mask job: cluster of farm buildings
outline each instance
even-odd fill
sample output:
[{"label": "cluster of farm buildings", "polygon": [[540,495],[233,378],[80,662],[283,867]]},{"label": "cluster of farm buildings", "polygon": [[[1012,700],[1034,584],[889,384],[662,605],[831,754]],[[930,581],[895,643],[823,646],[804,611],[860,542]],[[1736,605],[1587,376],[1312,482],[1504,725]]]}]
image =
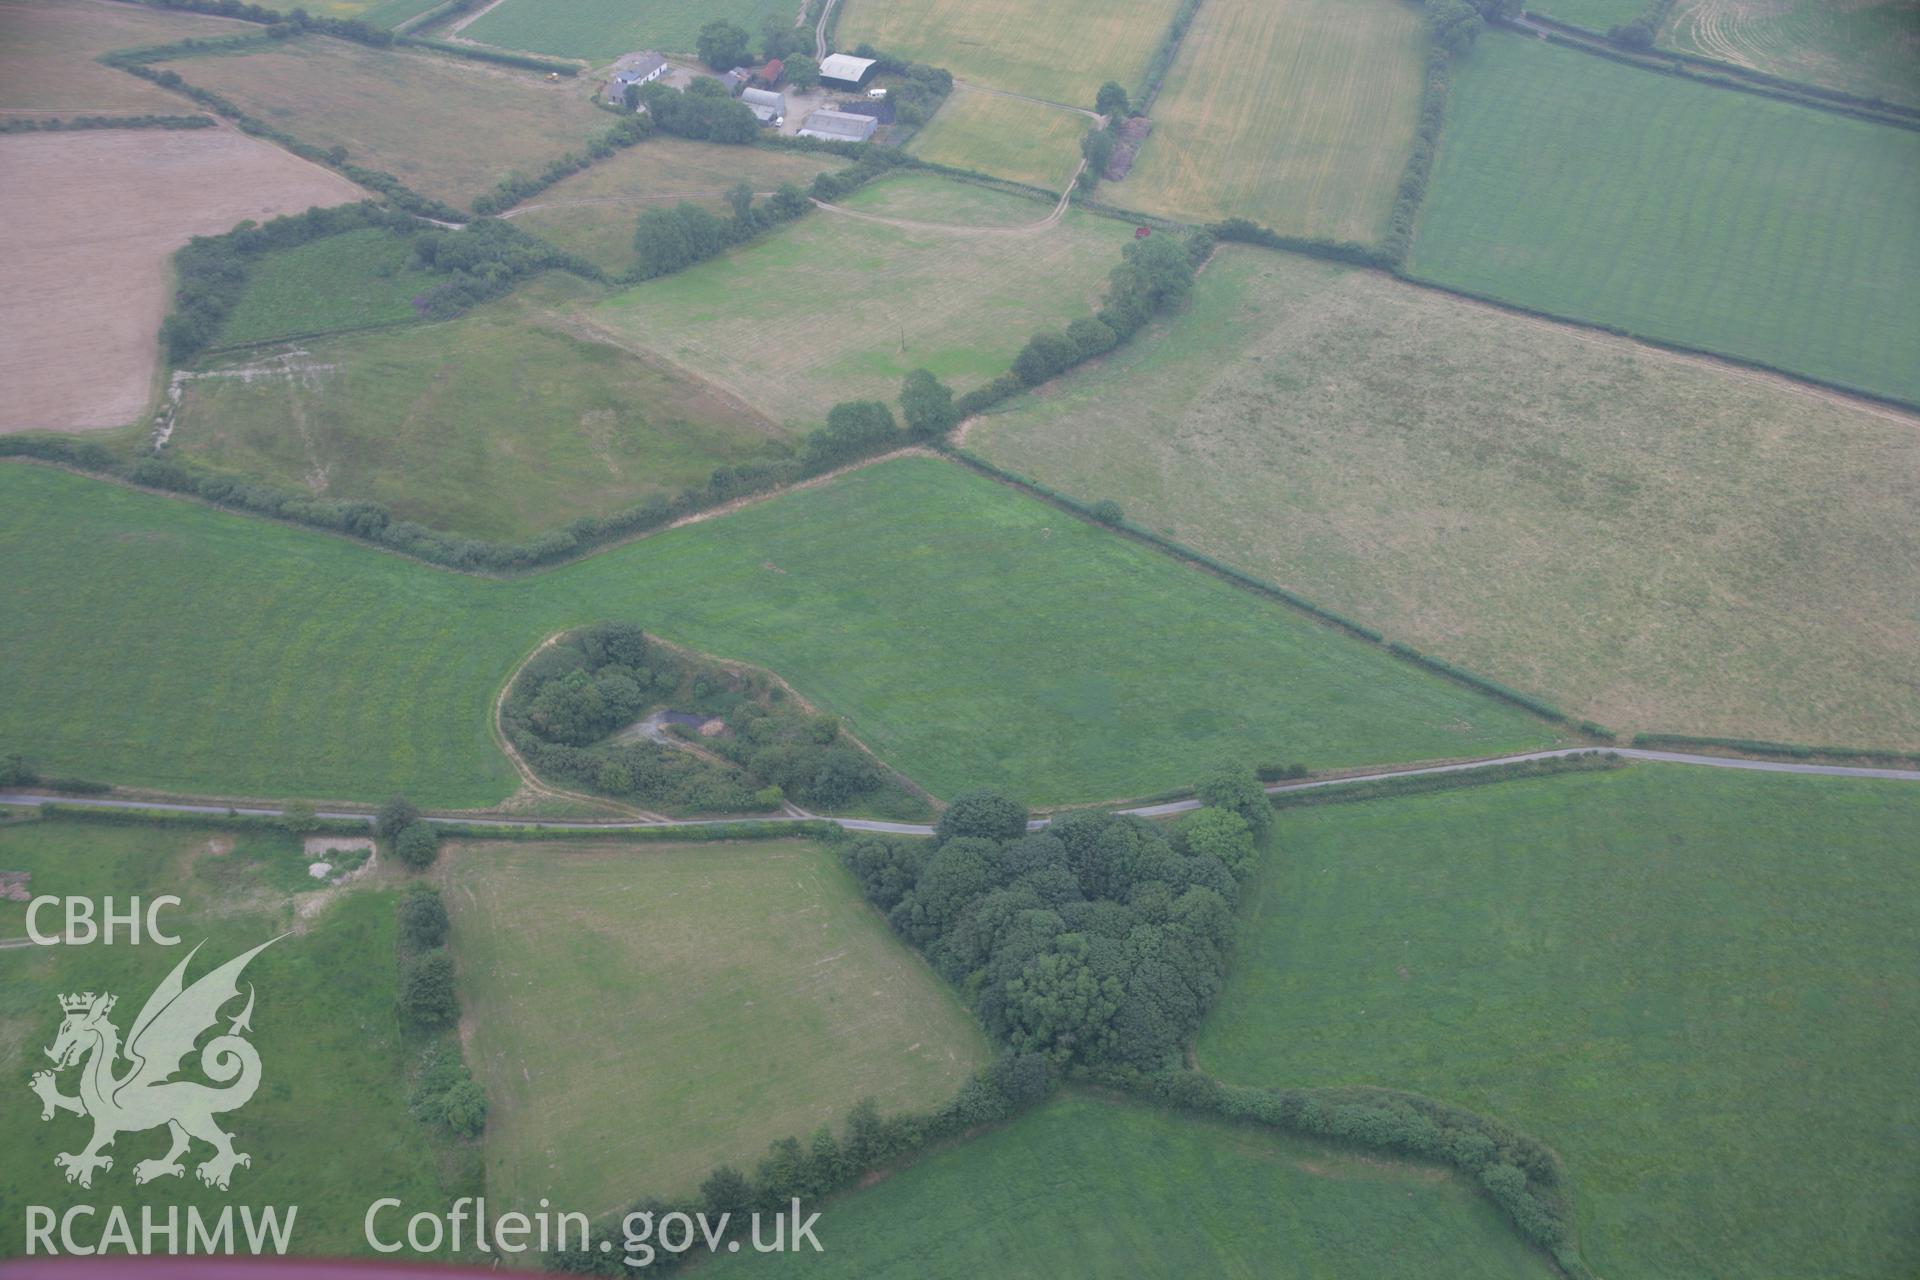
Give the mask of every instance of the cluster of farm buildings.
[{"label": "cluster of farm buildings", "polygon": [[[785,126],[788,103],[780,87],[786,75],[782,59],[775,58],[758,68],[738,67],[713,77],[750,109],[761,124],[777,128]],[[811,111],[797,131],[797,136],[856,142],[868,141],[879,128],[885,109],[874,104],[885,99],[885,89],[874,89],[866,99],[821,106]],[[661,53],[651,51],[628,54],[616,63],[605,90],[607,102],[624,106],[628,88],[650,83],[671,71],[674,65]],[[819,63],[820,84],[831,90],[858,92],[872,76],[876,61],[835,53]]]}]

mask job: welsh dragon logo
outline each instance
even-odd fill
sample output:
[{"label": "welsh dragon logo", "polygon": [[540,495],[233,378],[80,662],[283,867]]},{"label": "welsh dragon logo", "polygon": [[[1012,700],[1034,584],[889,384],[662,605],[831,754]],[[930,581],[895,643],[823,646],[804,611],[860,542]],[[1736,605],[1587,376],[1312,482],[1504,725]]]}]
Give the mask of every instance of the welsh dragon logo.
[{"label": "welsh dragon logo", "polygon": [[[214,1155],[195,1169],[201,1182],[226,1191],[236,1166],[251,1165],[250,1156],[233,1150],[232,1137],[215,1124],[214,1116],[242,1108],[255,1094],[262,1074],[259,1055],[241,1033],[249,1031],[255,996],[250,983],[244,1009],[199,1051],[199,1069],[215,1086],[174,1078],[204,1032],[217,1026],[220,1008],[239,996],[238,978],[248,963],[277,938],[239,956],[187,986],[183,976],[198,947],[181,961],[147,999],[122,1045],[118,1030],[109,1019],[117,997],[90,992],[60,996],[64,1019],[52,1046],[45,1050],[55,1068],[35,1073],[28,1084],[41,1100],[43,1121],[63,1111],[92,1118],[93,1136],[82,1151],[54,1156],[69,1182],[90,1188],[95,1169],[112,1170],[113,1158],[102,1153],[120,1134],[167,1126],[172,1145],[163,1157],[139,1161],[133,1169],[136,1184],[185,1173],[180,1160],[195,1138],[213,1146]],[[62,1095],[55,1074],[81,1064],[78,1096]],[[115,1074],[122,1056],[130,1064],[123,1073]]]}]

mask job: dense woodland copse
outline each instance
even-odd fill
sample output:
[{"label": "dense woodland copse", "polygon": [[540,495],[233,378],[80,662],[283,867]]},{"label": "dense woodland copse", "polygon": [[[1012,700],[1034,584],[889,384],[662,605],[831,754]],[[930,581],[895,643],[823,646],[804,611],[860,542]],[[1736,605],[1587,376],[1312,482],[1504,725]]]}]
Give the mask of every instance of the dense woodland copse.
[{"label": "dense woodland copse", "polygon": [[1252,770],[1222,767],[1198,789],[1205,805],[1167,832],[1144,819],[1100,812],[1069,813],[1032,832],[1024,807],[994,791],[958,795],[941,816],[932,845],[864,836],[847,843],[842,854],[867,897],[887,915],[888,924],[958,987],[994,1037],[1011,1052],[1038,1054],[1056,1070],[1125,1078],[1173,1065],[1219,989],[1231,943],[1234,901],[1273,813]]}]

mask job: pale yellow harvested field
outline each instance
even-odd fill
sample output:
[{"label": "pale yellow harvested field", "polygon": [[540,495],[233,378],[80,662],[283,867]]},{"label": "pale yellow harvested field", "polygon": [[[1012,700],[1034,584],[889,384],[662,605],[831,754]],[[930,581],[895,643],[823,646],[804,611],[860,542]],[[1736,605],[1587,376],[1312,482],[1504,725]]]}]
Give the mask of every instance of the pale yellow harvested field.
[{"label": "pale yellow harvested field", "polygon": [[136,417],[148,401],[159,356],[156,334],[167,307],[171,277],[169,255],[194,235],[222,233],[244,218],[256,220],[364,198],[364,193],[343,177],[225,128],[186,132],[121,130],[0,137],[0,220],[5,246],[0,261],[0,434],[37,429],[78,430],[120,426]]},{"label": "pale yellow harvested field", "polygon": [[836,29],[839,47],[850,49],[865,41],[891,54],[947,68],[959,79],[1091,110],[1100,83],[1111,78],[1133,90],[1179,5],[1176,0],[909,0],[839,0],[843,7]]},{"label": "pale yellow harvested field", "polygon": [[1418,9],[1394,0],[1205,0],[1152,113],[1156,129],[1128,178],[1107,188],[1107,199],[1131,209],[1196,221],[1242,216],[1286,234],[1371,243],[1382,235],[1418,123],[1425,38]]},{"label": "pale yellow harvested field", "polygon": [[198,110],[189,100],[142,79],[96,62],[97,55],[117,49],[260,32],[256,25],[182,12],[167,12],[106,0],[0,0],[0,118],[112,114],[185,114]]}]

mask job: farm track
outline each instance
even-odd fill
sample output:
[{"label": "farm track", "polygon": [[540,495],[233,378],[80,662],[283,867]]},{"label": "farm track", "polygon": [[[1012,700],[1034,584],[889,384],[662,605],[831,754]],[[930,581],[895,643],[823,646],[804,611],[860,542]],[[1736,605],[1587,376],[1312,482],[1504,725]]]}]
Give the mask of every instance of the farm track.
[{"label": "farm track", "polygon": [[[1514,764],[1565,758],[1604,751],[1628,760],[1808,776],[1843,777],[1920,782],[1920,769],[1891,769],[1772,761],[1633,748],[1570,747],[1505,755],[1465,762],[1408,768],[1390,768],[1317,781],[1269,784],[1264,790],[1272,795],[1397,778],[1468,772]],[[518,819],[450,814],[427,815],[431,822],[506,830],[615,831],[642,829],[695,829],[719,826],[825,821],[850,831],[919,836],[933,835],[932,825],[851,818],[801,816],[761,817],[612,822]],[[58,804],[87,808],[266,817],[281,816],[283,809],[267,806],[251,807],[177,801],[121,800],[93,797],[68,797],[28,792],[0,792],[0,803],[28,807]],[[1117,813],[1150,818],[1171,816],[1201,808],[1200,800],[1190,799],[1116,809]],[[332,809],[318,812],[317,817],[334,820],[372,819],[369,809]],[[1041,830],[1051,822],[1050,817],[1031,820],[1028,829]]]}]

